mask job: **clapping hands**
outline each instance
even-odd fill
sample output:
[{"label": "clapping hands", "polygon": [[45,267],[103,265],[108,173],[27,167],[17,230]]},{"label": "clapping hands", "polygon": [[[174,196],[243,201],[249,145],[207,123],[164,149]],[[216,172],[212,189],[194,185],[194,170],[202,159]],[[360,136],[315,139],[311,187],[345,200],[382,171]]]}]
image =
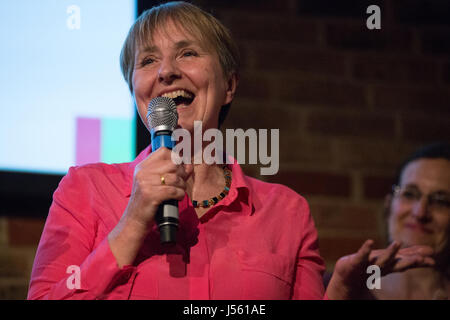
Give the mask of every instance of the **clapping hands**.
[{"label": "clapping hands", "polygon": [[367,240],[356,253],[342,257],[337,262],[335,266],[334,272],[327,289],[327,295],[329,299],[361,299],[370,297],[369,290],[366,285],[366,280],[368,276],[366,272],[368,266],[375,265],[379,267],[381,272],[381,276],[391,273],[404,271],[413,268],[434,266],[435,262],[432,256],[434,251],[431,247],[420,245],[413,246],[405,248],[401,248],[401,243],[395,241],[385,249],[381,249],[373,250],[373,240]]}]

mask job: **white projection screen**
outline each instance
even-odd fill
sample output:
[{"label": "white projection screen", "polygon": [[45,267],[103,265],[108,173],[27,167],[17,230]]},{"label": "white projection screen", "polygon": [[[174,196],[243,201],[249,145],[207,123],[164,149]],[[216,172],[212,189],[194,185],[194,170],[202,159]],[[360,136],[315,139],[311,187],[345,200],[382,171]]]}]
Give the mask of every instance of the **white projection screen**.
[{"label": "white projection screen", "polygon": [[24,172],[50,174],[65,174],[70,166],[102,161],[107,163],[130,161],[135,157],[135,114],[131,96],[120,72],[119,59],[121,47],[128,31],[136,16],[136,0],[37,0],[1,0],[0,6],[0,171]]}]

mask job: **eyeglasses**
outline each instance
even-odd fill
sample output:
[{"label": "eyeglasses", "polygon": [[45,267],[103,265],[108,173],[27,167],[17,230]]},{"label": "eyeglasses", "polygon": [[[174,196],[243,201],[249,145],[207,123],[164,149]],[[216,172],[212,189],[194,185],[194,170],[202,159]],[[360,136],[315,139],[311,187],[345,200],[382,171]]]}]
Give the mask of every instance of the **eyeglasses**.
[{"label": "eyeglasses", "polygon": [[450,194],[446,193],[438,192],[425,195],[416,187],[406,186],[402,187],[394,184],[392,188],[394,197],[398,198],[405,203],[411,204],[419,202],[424,195],[427,199],[427,203],[430,209],[440,212],[450,212]]}]

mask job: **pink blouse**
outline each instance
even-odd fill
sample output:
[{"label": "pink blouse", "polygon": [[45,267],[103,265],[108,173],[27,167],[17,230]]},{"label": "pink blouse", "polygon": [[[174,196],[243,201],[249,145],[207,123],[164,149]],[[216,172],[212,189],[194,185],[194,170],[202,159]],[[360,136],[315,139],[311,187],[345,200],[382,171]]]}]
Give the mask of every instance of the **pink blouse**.
[{"label": "pink blouse", "polygon": [[229,194],[199,219],[187,195],[179,202],[180,222],[177,245],[171,248],[165,248],[160,245],[156,225],[149,233],[133,265],[119,268],[108,244],[107,235],[117,224],[129,201],[135,166],[149,154],[151,148],[147,147],[133,162],[109,165],[100,163],[70,168],[68,174],[63,178],[53,196],[53,200],[35,258],[27,299],[250,299],[322,299],[324,294],[322,279],[324,263],[318,252],[317,233],[305,199],[285,186],[263,182],[244,175],[238,163],[230,165],[232,172],[232,182]]}]

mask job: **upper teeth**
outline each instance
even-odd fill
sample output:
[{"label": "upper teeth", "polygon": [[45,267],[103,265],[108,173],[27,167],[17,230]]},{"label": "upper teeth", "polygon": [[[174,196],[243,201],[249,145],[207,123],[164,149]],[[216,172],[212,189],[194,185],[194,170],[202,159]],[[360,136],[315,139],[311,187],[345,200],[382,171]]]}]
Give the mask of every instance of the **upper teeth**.
[{"label": "upper teeth", "polygon": [[175,91],[174,91],[166,93],[163,94],[162,97],[166,97],[174,99],[175,98],[180,96],[182,97],[189,98],[193,98],[193,95],[190,93],[184,90],[177,90]]}]

